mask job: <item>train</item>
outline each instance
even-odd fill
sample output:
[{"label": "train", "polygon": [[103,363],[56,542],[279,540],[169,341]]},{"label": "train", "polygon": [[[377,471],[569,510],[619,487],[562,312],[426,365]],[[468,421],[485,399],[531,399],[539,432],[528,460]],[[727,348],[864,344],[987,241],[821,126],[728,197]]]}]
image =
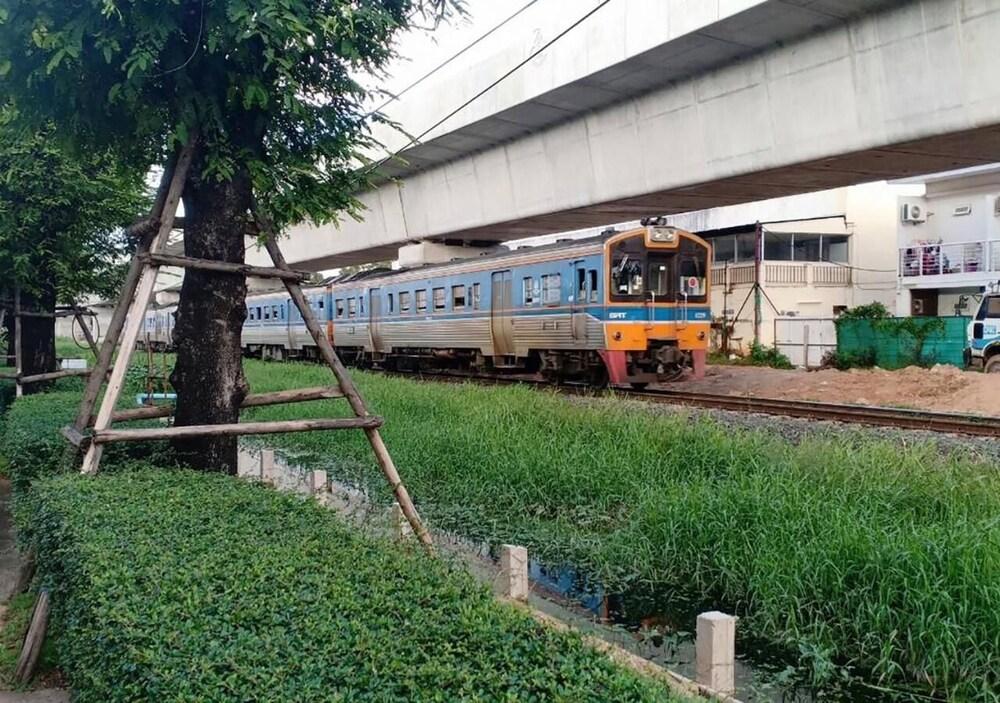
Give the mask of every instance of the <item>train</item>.
[{"label": "train", "polygon": [[[690,369],[698,377],[704,373],[712,318],[710,308],[710,244],[694,234],[656,221],[628,231],[609,230],[599,236],[507,251],[407,269],[366,271],[303,288],[310,306],[336,350],[346,363],[389,370],[437,372],[456,371],[495,374],[536,374],[549,381],[636,387],[676,379]],[[248,295],[242,342],[247,356],[276,360],[318,358],[318,351],[298,311],[285,290]],[[175,305],[147,311],[143,339],[158,350],[172,347]]]}]

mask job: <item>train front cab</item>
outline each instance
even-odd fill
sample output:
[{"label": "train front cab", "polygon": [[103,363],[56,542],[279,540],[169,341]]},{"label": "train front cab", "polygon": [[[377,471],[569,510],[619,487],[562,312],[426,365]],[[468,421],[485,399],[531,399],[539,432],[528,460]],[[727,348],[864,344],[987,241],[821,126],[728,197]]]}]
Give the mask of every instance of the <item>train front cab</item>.
[{"label": "train front cab", "polygon": [[605,243],[605,349],[599,352],[606,363],[610,384],[640,387],[652,382],[676,379],[688,367],[692,368],[697,379],[704,375],[710,333],[709,280],[710,244],[691,233],[668,226],[648,226],[609,238]]}]

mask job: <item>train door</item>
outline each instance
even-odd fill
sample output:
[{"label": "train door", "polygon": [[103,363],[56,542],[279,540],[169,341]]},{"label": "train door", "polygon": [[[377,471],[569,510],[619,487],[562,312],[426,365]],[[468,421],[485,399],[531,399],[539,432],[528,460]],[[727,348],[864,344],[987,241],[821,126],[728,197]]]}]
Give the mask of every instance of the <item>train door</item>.
[{"label": "train door", "polygon": [[378,353],[382,347],[382,315],[381,290],[377,288],[369,290],[369,314],[370,320],[369,327],[370,339],[372,346],[373,352]]},{"label": "train door", "polygon": [[590,298],[589,281],[584,260],[575,260],[573,264],[573,280],[575,284],[575,290],[571,298],[571,332],[573,340],[580,340],[586,338],[586,324],[587,320],[586,307]]},{"label": "train door", "polygon": [[493,272],[491,283],[491,334],[495,356],[509,356],[514,354],[513,312],[513,279],[511,270]]}]

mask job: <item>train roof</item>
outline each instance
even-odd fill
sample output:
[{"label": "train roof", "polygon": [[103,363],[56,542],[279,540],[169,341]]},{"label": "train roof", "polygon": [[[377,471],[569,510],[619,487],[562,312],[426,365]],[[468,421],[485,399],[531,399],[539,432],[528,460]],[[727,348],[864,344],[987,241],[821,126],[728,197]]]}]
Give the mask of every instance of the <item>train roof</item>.
[{"label": "train roof", "polygon": [[395,270],[380,269],[361,273],[366,275],[354,275],[329,281],[334,285],[342,285],[365,280],[442,270],[452,267],[474,263],[501,261],[520,256],[550,253],[574,248],[591,246],[603,243],[612,237],[630,230],[607,230],[599,235],[576,239],[567,239],[540,246],[529,246],[465,258],[457,258],[447,262],[408,267]]}]

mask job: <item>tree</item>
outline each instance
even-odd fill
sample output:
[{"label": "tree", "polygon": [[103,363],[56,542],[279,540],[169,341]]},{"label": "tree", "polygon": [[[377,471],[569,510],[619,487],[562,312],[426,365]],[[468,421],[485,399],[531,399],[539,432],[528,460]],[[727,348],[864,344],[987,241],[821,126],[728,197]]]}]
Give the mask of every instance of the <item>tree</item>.
[{"label": "tree", "polygon": [[[197,134],[196,156],[184,190],[186,255],[235,262],[244,261],[244,235],[255,230],[249,213],[253,200],[280,227],[298,221],[328,222],[341,213],[360,214],[353,195],[366,183],[366,170],[356,169],[362,151],[373,145],[369,124],[380,117],[366,114],[371,92],[355,76],[380,72],[392,56],[393,37],[423,18],[436,20],[450,12],[456,0],[2,0],[0,16],[0,72],[7,87],[34,109],[34,119],[52,119],[67,133],[96,135],[127,154],[144,154],[158,161]],[[189,269],[182,287],[175,334],[178,355],[172,381],[178,394],[176,420],[178,425],[235,422],[248,388],[242,369],[240,334],[245,315],[246,283],[241,276]],[[196,467],[236,472],[236,439],[205,438],[175,443],[180,456]]]},{"label": "tree", "polygon": [[[0,297],[12,301],[16,289],[20,289],[21,305],[24,310],[53,313],[58,302],[75,303],[83,295],[113,296],[121,278],[126,244],[122,228],[134,221],[147,202],[141,171],[125,168],[106,154],[75,155],[58,146],[50,129],[25,133],[5,125],[0,128],[0,279],[3,283]],[[55,370],[55,318],[30,317],[21,319],[22,369],[26,376]],[[13,327],[7,337],[12,348]],[[38,390],[38,386],[28,385],[26,391]],[[8,310],[8,322],[13,322],[12,311]]]}]

